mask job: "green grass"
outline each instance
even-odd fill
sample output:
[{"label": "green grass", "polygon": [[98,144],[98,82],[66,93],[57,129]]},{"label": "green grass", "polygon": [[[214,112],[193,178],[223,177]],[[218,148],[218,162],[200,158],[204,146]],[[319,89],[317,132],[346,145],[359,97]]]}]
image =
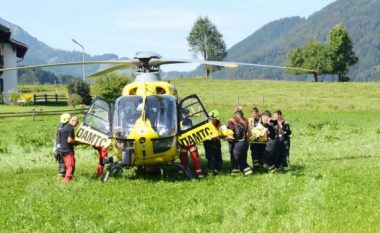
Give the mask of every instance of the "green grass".
[{"label": "green grass", "polygon": [[340,109],[379,110],[380,102],[380,83],[325,83],[278,81],[234,81],[228,80],[220,81],[216,80],[192,79],[186,79],[184,80],[173,80],[172,82],[178,89],[179,95],[183,97],[187,95],[196,93],[204,101],[206,106],[222,105],[223,106],[237,105],[238,103],[244,107],[250,108],[254,105],[264,108],[273,109],[277,108],[290,109],[312,109],[316,110],[323,109]]},{"label": "green grass", "polygon": [[[53,111],[72,111],[74,107],[70,106],[60,106],[50,105],[52,106],[37,105],[25,106],[15,105],[11,106],[7,105],[0,105],[0,113],[15,112],[31,112],[34,108],[36,112]],[[86,106],[76,106],[76,109],[79,110],[83,108],[86,108]]]},{"label": "green grass", "polygon": [[61,85],[63,84],[58,85],[54,85],[46,84],[42,85],[36,84],[31,84],[27,85],[26,84],[22,85],[18,85],[18,88],[21,93],[43,94],[55,94],[66,95],[67,93],[67,85]]},{"label": "green grass", "polygon": [[[127,170],[123,177],[110,179],[106,184],[94,179],[97,160],[94,150],[84,147],[77,149],[77,169],[74,181],[69,184],[62,183],[56,176],[57,165],[51,156],[53,135],[59,117],[42,117],[33,122],[28,118],[0,119],[0,232],[55,232],[59,231],[76,232],[380,232],[380,132],[379,105],[373,105],[376,101],[376,92],[367,96],[362,93],[362,89],[375,90],[378,84],[351,83],[340,86],[333,83],[316,84],[312,83],[272,82],[236,82],[201,81],[194,85],[194,80],[174,81],[182,97],[190,92],[199,93],[209,110],[216,107],[222,114],[224,121],[228,119],[236,102],[236,93],[227,86],[236,85],[239,94],[259,86],[270,95],[279,91],[289,90],[288,96],[303,96],[297,88],[308,93],[318,93],[322,95],[348,96],[364,99],[353,108],[333,107],[323,104],[315,106],[292,105],[291,101],[280,104],[294,132],[291,149],[291,162],[293,169],[286,173],[268,174],[256,171],[252,177],[231,177],[226,173],[199,181],[192,181],[155,177],[139,177]],[[275,109],[277,105],[269,102],[265,105],[246,102],[245,109],[257,104],[261,108]],[[223,156],[226,170],[229,162],[226,144],[223,143]],[[209,97],[216,94],[225,101],[213,104]],[[201,156],[205,165],[203,148],[199,145]],[[193,86],[194,90],[187,90],[189,85]]]}]

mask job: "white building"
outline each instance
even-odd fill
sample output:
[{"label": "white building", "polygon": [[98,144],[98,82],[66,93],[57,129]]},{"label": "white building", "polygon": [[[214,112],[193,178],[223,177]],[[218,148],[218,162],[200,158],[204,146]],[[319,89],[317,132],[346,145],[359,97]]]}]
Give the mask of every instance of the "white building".
[{"label": "white building", "polygon": [[[18,61],[22,60],[26,53],[27,49],[28,49],[26,45],[11,38],[11,30],[8,28],[0,24],[0,68],[16,67]],[[4,100],[7,103],[7,94],[10,91],[17,91],[17,71],[9,71],[5,72],[0,72],[0,93],[3,94]]]}]

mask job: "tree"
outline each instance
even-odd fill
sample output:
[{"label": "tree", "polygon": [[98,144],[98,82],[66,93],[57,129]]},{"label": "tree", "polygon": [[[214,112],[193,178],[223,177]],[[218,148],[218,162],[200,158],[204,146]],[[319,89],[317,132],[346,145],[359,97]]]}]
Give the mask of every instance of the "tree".
[{"label": "tree", "polygon": [[91,92],[93,96],[100,96],[109,100],[110,101],[114,102],[118,97],[122,95],[122,91],[125,86],[129,83],[130,83],[130,77],[126,75],[121,75],[115,74],[113,73],[106,76],[97,78],[91,87]]},{"label": "tree", "polygon": [[[317,74],[337,74],[339,82],[348,81],[348,77],[345,76],[351,66],[358,62],[358,59],[353,51],[353,44],[345,28],[340,23],[330,30],[327,43],[322,43],[315,41],[309,42],[299,48],[292,50],[288,53],[288,66],[312,70],[317,70],[314,74],[315,81],[317,82],[318,78]],[[306,71],[292,70],[288,70],[289,73],[298,74],[303,74],[307,73]]]},{"label": "tree", "polygon": [[[326,74],[330,72],[331,68],[331,61],[328,59],[326,59],[327,55],[326,45],[316,41],[312,41],[304,45],[303,47],[293,50],[288,53],[288,58],[289,62],[287,66],[318,71],[313,73],[314,78],[315,82],[318,82],[318,74]],[[295,70],[288,70],[289,73],[296,74],[302,74],[306,73],[305,71]]]},{"label": "tree", "polygon": [[70,81],[68,85],[68,93],[70,97],[73,94],[78,94],[82,99],[82,103],[88,105],[90,105],[92,101],[92,99],[90,93],[90,89],[89,84],[88,84],[80,79],[75,79],[71,81]]},{"label": "tree", "polygon": [[73,108],[75,111],[75,107],[83,102],[82,97],[79,95],[75,93],[70,95],[69,94],[68,100],[68,104],[74,107]]},{"label": "tree", "polygon": [[338,24],[330,30],[329,35],[327,46],[328,50],[328,55],[332,61],[332,65],[331,74],[337,74],[339,82],[345,81],[345,77],[349,70],[349,67],[357,63],[358,62],[358,58],[353,50],[353,42],[344,26],[342,24]]},{"label": "tree", "polygon": [[[190,47],[189,52],[190,50],[195,58],[200,54],[204,60],[213,60],[220,61],[224,59],[227,55],[226,47],[225,43],[222,38],[222,34],[218,31],[215,25],[211,23],[208,17],[198,17],[187,39]],[[205,77],[208,78],[210,72],[216,69],[215,68],[211,69],[208,65],[205,65]]]}]

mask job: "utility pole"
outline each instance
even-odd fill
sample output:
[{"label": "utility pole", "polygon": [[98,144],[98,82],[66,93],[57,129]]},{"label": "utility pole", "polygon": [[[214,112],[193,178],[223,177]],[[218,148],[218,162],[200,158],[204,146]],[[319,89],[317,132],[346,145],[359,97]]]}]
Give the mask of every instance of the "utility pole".
[{"label": "utility pole", "polygon": [[[78,42],[74,39],[72,39],[72,41],[81,47],[82,51],[82,61],[84,64],[84,59],[85,51],[84,46]],[[83,81],[86,82],[85,66],[86,65],[82,64],[83,77]]]}]

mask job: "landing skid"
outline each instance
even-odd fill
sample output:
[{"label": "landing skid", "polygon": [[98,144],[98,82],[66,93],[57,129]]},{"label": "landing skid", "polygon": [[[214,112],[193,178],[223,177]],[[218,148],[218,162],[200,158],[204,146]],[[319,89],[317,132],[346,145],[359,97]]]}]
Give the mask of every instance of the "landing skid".
[{"label": "landing skid", "polygon": [[[176,177],[189,179],[193,179],[195,178],[193,174],[187,166],[184,166],[178,163],[171,163],[173,164],[165,165],[160,165],[154,166],[149,168],[153,170],[160,171],[161,176],[162,180],[163,178],[172,177]],[[109,165],[103,179],[104,182],[107,182],[110,177],[112,176],[114,177],[119,176],[124,173],[123,172],[123,168],[124,168],[128,169],[133,167],[131,167],[123,166],[122,164],[118,162],[119,163],[113,163]],[[145,174],[146,172],[144,167],[140,166],[138,166],[136,172],[138,174]]]}]

